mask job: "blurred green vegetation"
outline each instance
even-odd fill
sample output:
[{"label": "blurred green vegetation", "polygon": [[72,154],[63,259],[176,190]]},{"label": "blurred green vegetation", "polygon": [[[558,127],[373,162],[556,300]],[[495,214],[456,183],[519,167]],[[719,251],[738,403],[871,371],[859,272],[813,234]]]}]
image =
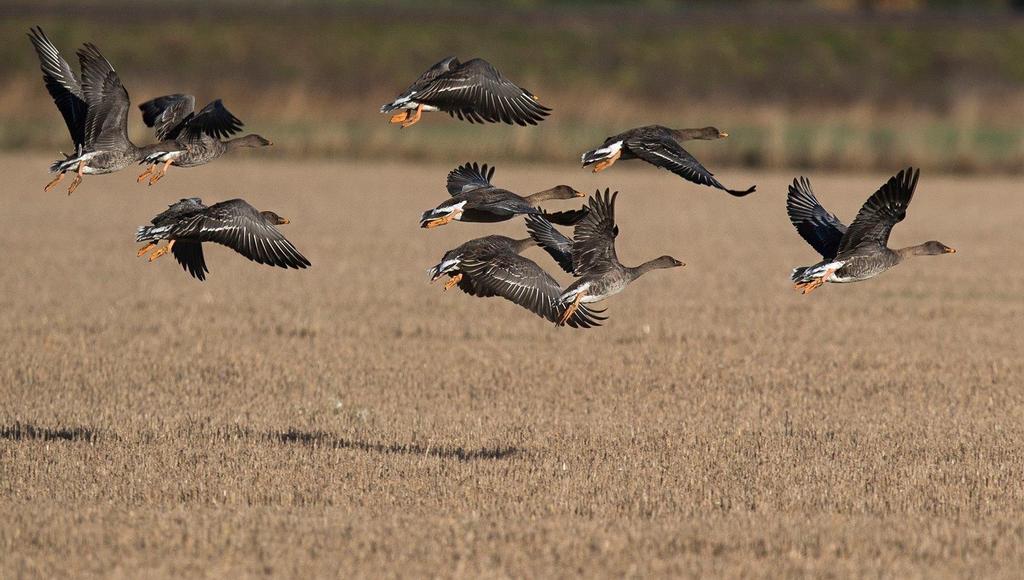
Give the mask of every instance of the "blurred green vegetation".
[{"label": "blurred green vegetation", "polygon": [[[908,162],[957,171],[1024,171],[1024,20],[1005,2],[984,2],[982,12],[954,3],[888,2],[695,3],[658,2],[605,3],[520,1],[500,8],[496,2],[426,4],[401,1],[380,5],[343,1],[185,2],[41,2],[0,8],[0,31],[9,41],[0,45],[0,148],[67,147],[65,132],[40,80],[36,57],[23,33],[39,23],[71,62],[81,42],[95,42],[116,67],[135,102],[170,92],[192,92],[203,102],[219,97],[253,130],[273,138],[277,147],[293,155],[391,156],[457,159],[496,156],[567,161],[622,127],[650,123],[683,126],[717,125],[732,134],[727,143],[701,149],[700,157],[722,164],[862,168]],[[539,128],[477,127],[432,114],[414,128],[399,131],[376,111],[430,65],[449,54],[488,59],[513,80],[537,93],[556,113]],[[142,142],[148,137],[133,117],[132,135]],[[954,10],[919,9],[927,4],[953,5]]]}]

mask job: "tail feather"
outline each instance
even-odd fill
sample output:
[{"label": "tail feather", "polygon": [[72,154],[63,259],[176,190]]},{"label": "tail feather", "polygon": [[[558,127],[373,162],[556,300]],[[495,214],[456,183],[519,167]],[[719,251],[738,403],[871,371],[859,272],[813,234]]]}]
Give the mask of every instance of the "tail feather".
[{"label": "tail feather", "polygon": [[161,239],[164,234],[170,230],[170,226],[157,226],[150,225],[146,226],[140,226],[137,230],[136,242],[153,241]]},{"label": "tail feather", "polygon": [[421,216],[420,225],[422,227],[427,227],[428,222],[445,217],[452,213],[452,211],[449,207],[445,209],[433,209],[425,211]]},{"label": "tail feather", "polygon": [[600,148],[585,152],[581,157],[583,165],[589,165],[600,161],[610,157],[612,153],[605,148]]},{"label": "tail feather", "polygon": [[621,150],[623,142],[619,141],[608,145],[585,152],[581,157],[582,162],[584,166],[592,164],[612,157]]},{"label": "tail feather", "polygon": [[802,281],[811,281],[809,280],[805,280],[804,276],[807,271],[810,267],[797,267],[792,270],[791,279],[795,284]]},{"label": "tail feather", "polygon": [[826,261],[810,266],[794,268],[791,275],[791,280],[795,283],[807,283],[812,282],[822,277],[829,271],[841,268],[843,265],[843,261]]}]

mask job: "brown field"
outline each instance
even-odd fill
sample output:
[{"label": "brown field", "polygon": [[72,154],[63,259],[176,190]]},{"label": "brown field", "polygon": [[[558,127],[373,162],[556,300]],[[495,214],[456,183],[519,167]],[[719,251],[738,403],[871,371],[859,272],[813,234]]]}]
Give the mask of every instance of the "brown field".
[{"label": "brown field", "polygon": [[[606,327],[588,331],[558,329],[505,301],[475,299],[426,284],[425,270],[448,248],[494,229],[519,236],[522,224],[454,224],[432,232],[416,228],[420,211],[442,200],[445,166],[336,162],[294,163],[247,155],[199,169],[175,169],[155,188],[137,186],[132,173],[88,178],[74,196],[42,192],[49,157],[4,157],[0,281],[0,577],[405,576],[502,577],[614,576],[1017,577],[1024,563],[1024,275],[1019,261],[1024,205],[1016,178],[958,179],[925,173],[908,219],[894,230],[894,246],[936,239],[960,249],[957,255],[922,259],[866,283],[827,287],[807,297],[790,290],[788,270],[816,258],[784,217],[785,186],[794,173],[718,172],[734,188],[758,182],[759,192],[741,201],[682,181],[664,172],[626,162],[596,177],[574,166],[498,166],[496,182],[522,192],[564,182],[581,189],[619,187],[619,257],[631,264],[668,252],[688,267],[649,275],[610,302]],[[135,258],[134,228],[186,193],[216,201],[237,195],[292,219],[284,231],[315,265],[302,273],[257,266],[222,248],[208,249],[209,280],[194,282],[169,257],[152,264]],[[886,175],[810,174],[823,202],[847,221]],[[549,258],[535,248],[527,254],[553,270]]]}]

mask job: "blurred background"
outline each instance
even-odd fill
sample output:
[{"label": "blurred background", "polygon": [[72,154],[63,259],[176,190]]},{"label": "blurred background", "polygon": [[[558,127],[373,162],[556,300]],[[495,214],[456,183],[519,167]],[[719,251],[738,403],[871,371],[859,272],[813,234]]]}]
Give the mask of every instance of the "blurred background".
[{"label": "blurred background", "polygon": [[[1024,167],[1024,1],[816,0],[781,2],[603,2],[523,0],[512,2],[353,2],[341,0],[11,1],[0,6],[0,119],[0,148],[5,150],[68,151],[67,133],[43,86],[36,57],[24,32],[39,23],[78,71],[74,51],[84,42],[95,42],[117,69],[135,104],[171,91],[195,93],[199,106],[218,97],[253,130],[275,141],[275,155],[295,157],[419,159],[454,162],[500,158],[570,162],[609,135],[634,125],[658,123],[675,127],[717,126],[732,135],[725,143],[700,147],[697,155],[711,167],[883,170],[910,163],[934,170],[959,173],[1021,173]],[[492,126],[485,131],[435,112],[411,129],[398,130],[377,109],[402,91],[425,69],[447,55],[485,58],[555,111],[539,128]],[[135,114],[129,129],[139,143],[151,139]]]}]

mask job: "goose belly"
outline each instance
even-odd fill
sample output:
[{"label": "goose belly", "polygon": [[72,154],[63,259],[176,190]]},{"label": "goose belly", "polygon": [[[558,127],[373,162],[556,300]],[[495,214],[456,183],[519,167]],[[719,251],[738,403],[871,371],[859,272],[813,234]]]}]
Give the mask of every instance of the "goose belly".
[{"label": "goose belly", "polygon": [[604,280],[588,284],[586,288],[586,293],[581,300],[582,303],[591,303],[598,302],[623,291],[627,287],[628,281],[620,278],[612,280]]}]

